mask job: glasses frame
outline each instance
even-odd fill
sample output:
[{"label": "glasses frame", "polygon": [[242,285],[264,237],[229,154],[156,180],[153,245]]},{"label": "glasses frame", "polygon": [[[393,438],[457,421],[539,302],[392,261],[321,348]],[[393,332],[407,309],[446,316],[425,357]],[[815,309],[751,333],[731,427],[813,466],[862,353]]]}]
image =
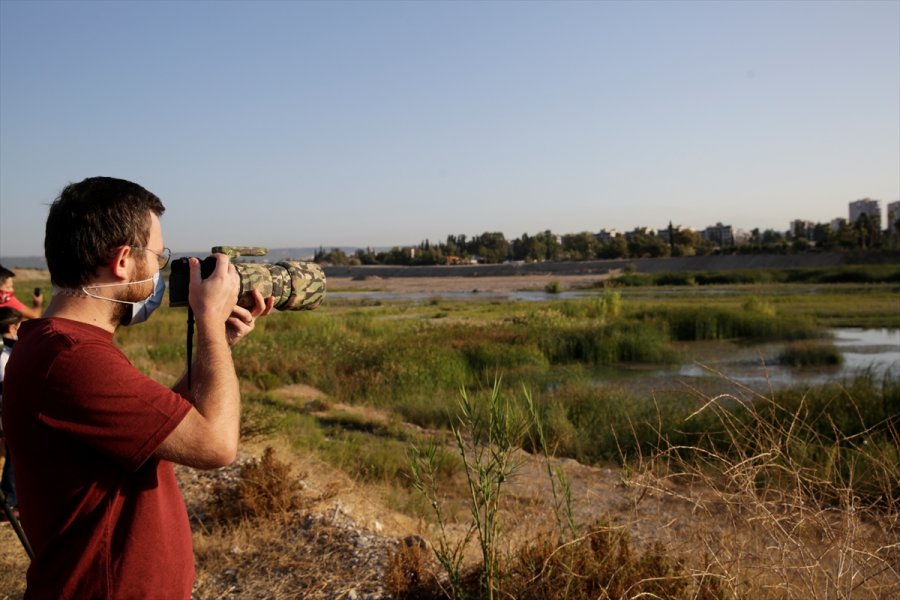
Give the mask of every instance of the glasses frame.
[{"label": "glasses frame", "polygon": [[164,269],[168,264],[171,258],[171,251],[168,247],[164,247],[162,251],[158,252],[146,247],[138,246],[130,246],[132,249],[148,251],[156,255],[160,271]]}]

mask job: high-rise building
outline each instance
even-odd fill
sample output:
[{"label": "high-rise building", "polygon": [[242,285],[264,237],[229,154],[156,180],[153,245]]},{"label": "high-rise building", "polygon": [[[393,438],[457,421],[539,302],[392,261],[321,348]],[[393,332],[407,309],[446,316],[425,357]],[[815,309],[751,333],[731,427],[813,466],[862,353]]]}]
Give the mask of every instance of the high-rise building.
[{"label": "high-rise building", "polygon": [[898,200],[887,204],[885,229],[887,230],[890,235],[900,235],[900,227],[898,227],[898,221],[900,221],[900,200]]},{"label": "high-rise building", "polygon": [[877,229],[881,229],[881,218],[880,201],[867,198],[865,198],[849,203],[849,219],[851,224],[855,224],[863,214],[867,215],[869,221],[875,225]]},{"label": "high-rise building", "polygon": [[729,247],[735,245],[734,231],[731,225],[723,225],[720,221],[716,225],[707,227],[701,234],[702,238],[715,244],[720,247]]}]

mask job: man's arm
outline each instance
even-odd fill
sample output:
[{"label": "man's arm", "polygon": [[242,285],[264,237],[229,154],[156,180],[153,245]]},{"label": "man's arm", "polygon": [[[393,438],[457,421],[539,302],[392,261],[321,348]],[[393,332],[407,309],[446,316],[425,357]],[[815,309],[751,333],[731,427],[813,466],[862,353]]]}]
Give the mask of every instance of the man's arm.
[{"label": "man's arm", "polygon": [[[224,255],[217,255],[216,270],[207,278],[201,280],[199,262],[196,258],[190,258],[190,287],[189,296],[197,327],[196,344],[197,355],[192,367],[192,390],[185,394],[195,405],[156,451],[155,456],[196,468],[217,468],[230,464],[236,456],[239,436],[240,406],[239,386],[231,355],[226,324],[232,314],[239,288],[239,279],[234,267]],[[186,386],[179,385],[175,390],[185,392]]]},{"label": "man's arm", "polygon": [[33,296],[32,307],[27,306],[15,297],[13,297],[3,306],[8,306],[20,312],[25,318],[34,319],[41,317],[41,309],[43,301],[43,295],[39,295],[37,296]]}]

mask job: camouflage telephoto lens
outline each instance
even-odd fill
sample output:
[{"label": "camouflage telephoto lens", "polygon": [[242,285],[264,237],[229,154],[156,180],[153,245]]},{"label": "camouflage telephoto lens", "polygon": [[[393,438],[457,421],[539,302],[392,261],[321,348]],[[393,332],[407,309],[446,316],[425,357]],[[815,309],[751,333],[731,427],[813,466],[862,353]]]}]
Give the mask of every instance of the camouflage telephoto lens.
[{"label": "camouflage telephoto lens", "polygon": [[[274,308],[281,310],[311,310],[320,305],[325,296],[326,280],[323,270],[315,263],[287,260],[276,263],[246,262],[235,260],[241,257],[258,257],[267,255],[266,248],[245,246],[217,246],[212,248],[212,254],[221,253],[230,257],[240,277],[240,289],[236,304],[249,309],[254,306],[252,291],[258,289],[265,300],[274,296]],[[189,307],[190,268],[188,258],[179,258],[172,261],[169,283],[169,299],[171,307]],[[209,277],[216,268],[217,260],[213,255],[200,261],[201,278]]]},{"label": "camouflage telephoto lens", "polygon": [[317,264],[298,261],[282,261],[274,264],[262,263],[236,262],[235,266],[241,281],[241,285],[237,304],[250,309],[254,304],[252,294],[253,289],[259,290],[263,298],[274,297],[274,308],[281,310],[311,310],[320,305],[324,298],[326,286],[325,274]]}]

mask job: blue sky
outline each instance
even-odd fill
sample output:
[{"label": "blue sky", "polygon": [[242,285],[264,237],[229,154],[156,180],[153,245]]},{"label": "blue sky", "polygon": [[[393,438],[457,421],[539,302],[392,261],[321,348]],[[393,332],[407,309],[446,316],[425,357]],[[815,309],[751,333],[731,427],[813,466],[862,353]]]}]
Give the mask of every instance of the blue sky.
[{"label": "blue sky", "polygon": [[900,2],[239,2],[30,2],[0,0],[0,256],[41,255],[47,205],[68,182],[99,174],[132,179],[160,196],[168,208],[162,224],[167,244],[175,251],[201,251],[220,243],[290,246],[391,246],[499,230],[511,238],[550,229],[556,233],[680,225],[699,229],[719,221],[741,228],[787,228],[791,219],[826,221],[846,214],[849,201],[869,196],[885,203],[900,199]]}]

